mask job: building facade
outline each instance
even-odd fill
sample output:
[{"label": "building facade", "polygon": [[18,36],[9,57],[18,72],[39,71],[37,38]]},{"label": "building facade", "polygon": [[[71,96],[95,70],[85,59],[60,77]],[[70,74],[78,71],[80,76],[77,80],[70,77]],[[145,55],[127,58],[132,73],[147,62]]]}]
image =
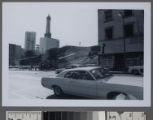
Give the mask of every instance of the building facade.
[{"label": "building facade", "polygon": [[46,52],[46,51],[52,48],[59,48],[59,40],[55,39],[51,37],[50,28],[50,23],[51,19],[49,15],[48,15],[46,19],[46,34],[45,32],[44,37],[40,38],[40,45],[39,49],[41,54],[47,53]]},{"label": "building facade", "polygon": [[19,65],[19,58],[20,60],[23,53],[23,51],[21,47],[21,46],[13,44],[9,44],[9,66],[14,66]]},{"label": "building facade", "polygon": [[144,47],[143,49],[144,41],[144,11],[142,10],[107,10],[99,9],[98,12],[98,43],[101,49],[99,55],[99,63],[101,66],[110,68],[116,70],[122,70],[128,68],[128,66],[136,66],[143,65],[143,55]]},{"label": "building facade", "polygon": [[38,44],[36,44],[35,49],[35,54],[38,55],[40,54],[40,50],[38,49],[40,49],[40,45]]},{"label": "building facade", "polygon": [[56,39],[44,37],[42,38],[40,38],[40,48],[39,49],[41,54],[47,53],[46,52],[46,51],[52,48],[59,48],[59,41]]},{"label": "building facade", "polygon": [[26,51],[35,51],[36,39],[36,32],[25,32],[25,48],[24,46],[25,50]]}]

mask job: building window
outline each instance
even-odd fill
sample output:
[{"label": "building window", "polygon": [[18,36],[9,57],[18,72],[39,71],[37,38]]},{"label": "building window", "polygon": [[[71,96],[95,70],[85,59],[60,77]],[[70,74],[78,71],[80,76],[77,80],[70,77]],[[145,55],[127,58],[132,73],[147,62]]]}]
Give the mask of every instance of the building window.
[{"label": "building window", "polygon": [[109,40],[113,38],[113,27],[109,27],[111,28],[106,28],[105,31],[105,37],[108,41]]},{"label": "building window", "polygon": [[132,16],[132,10],[124,10],[124,17],[128,17]]},{"label": "building window", "polygon": [[105,22],[108,22],[113,20],[112,11],[113,10],[107,10],[104,12],[105,16]]},{"label": "building window", "polygon": [[124,25],[124,37],[132,37],[134,35],[133,31],[134,33],[133,28],[133,24],[126,24],[128,25]]}]

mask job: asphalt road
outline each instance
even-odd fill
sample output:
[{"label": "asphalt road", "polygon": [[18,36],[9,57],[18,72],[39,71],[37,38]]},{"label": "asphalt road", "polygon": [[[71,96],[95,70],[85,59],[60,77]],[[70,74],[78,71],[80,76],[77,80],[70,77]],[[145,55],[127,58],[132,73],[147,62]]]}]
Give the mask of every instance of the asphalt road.
[{"label": "asphalt road", "polygon": [[[90,99],[88,98],[79,97],[70,95],[64,95],[59,97],[55,96],[53,91],[49,89],[45,88],[41,85],[41,78],[44,77],[51,77],[56,76],[55,71],[32,71],[10,70],[9,73],[9,98],[14,99],[34,99],[38,98],[39,99]],[[139,84],[139,82],[141,83],[141,81],[139,81],[138,82],[134,84]],[[122,80],[118,80],[119,84]],[[128,78],[127,83],[130,81]],[[136,78],[138,79],[142,78],[140,77]],[[122,73],[121,76],[124,76]],[[129,76],[131,76],[130,74]]]}]

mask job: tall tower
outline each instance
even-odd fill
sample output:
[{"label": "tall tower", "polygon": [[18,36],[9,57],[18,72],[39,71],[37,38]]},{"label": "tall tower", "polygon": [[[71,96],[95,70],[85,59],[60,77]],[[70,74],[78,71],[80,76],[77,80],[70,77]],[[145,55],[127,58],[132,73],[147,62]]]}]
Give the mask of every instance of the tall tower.
[{"label": "tall tower", "polygon": [[50,22],[51,18],[49,14],[46,19],[46,30],[45,37],[50,38],[51,38],[50,27]]},{"label": "tall tower", "polygon": [[41,37],[40,40],[40,45],[39,50],[41,54],[45,54],[47,51],[48,50],[54,48],[59,48],[59,40],[57,39],[55,39],[51,37],[50,28],[50,22],[51,18],[49,14],[46,19],[47,20],[46,23],[47,21],[46,26],[46,34],[45,32],[44,37]]}]

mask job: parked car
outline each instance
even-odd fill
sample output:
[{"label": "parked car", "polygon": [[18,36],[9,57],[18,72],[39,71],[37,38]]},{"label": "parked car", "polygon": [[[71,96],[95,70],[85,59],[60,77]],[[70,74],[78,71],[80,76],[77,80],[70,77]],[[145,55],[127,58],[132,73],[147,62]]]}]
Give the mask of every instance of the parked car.
[{"label": "parked car", "polygon": [[56,74],[58,74],[63,71],[67,69],[77,68],[80,67],[84,67],[82,65],[78,64],[73,64],[68,66],[64,68],[62,68],[56,69]]},{"label": "parked car", "polygon": [[60,69],[56,69],[55,73],[56,71],[56,74],[58,74],[66,69],[64,68],[58,68]]},{"label": "parked car", "polygon": [[79,68],[69,69],[62,72],[55,77],[53,78],[42,78],[41,83],[44,87],[51,89],[53,89],[55,96],[59,96],[63,94],[68,94],[85,97],[91,98],[104,99],[143,99],[143,82],[142,77],[138,76],[124,75],[113,75],[109,73],[108,69],[106,69],[98,67],[81,67]]},{"label": "parked car", "polygon": [[143,66],[129,66],[128,68],[128,72],[135,75],[143,75]]}]

